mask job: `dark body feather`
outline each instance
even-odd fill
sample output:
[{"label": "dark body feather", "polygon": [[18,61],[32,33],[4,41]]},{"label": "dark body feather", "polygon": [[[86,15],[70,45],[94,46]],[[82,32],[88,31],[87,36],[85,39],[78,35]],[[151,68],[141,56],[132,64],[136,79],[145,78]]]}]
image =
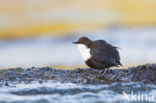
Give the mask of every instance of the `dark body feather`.
[{"label": "dark body feather", "polygon": [[92,43],[89,48],[90,48],[90,53],[92,57],[86,61],[85,61],[87,65],[93,68],[98,69],[102,69],[109,68],[114,66],[118,66],[121,65],[120,60],[119,52],[117,51],[117,47],[115,47],[109,44],[103,40],[99,40],[95,41],[92,41]]}]

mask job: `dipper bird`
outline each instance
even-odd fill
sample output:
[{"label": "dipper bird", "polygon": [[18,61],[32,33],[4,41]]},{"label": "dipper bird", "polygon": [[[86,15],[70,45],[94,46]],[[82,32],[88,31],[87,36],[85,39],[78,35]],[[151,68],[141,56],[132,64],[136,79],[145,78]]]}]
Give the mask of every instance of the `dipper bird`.
[{"label": "dipper bird", "polygon": [[122,64],[120,62],[120,58],[119,53],[117,49],[118,49],[118,47],[112,46],[113,45],[107,43],[106,41],[102,40],[97,40],[93,41],[86,37],[81,37],[77,42],[73,42],[74,44],[78,44],[78,49],[79,49],[83,59],[84,59],[86,64],[90,67],[96,69],[102,70],[106,70],[110,68],[110,67],[117,66],[115,67],[122,66]]}]

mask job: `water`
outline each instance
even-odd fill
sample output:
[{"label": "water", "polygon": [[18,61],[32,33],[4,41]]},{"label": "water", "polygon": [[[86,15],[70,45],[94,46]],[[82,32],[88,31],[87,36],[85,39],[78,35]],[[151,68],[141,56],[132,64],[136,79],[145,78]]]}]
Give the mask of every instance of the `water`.
[{"label": "water", "polygon": [[[143,95],[147,96],[147,98],[142,98],[145,100],[141,101],[138,97],[134,98],[138,100],[133,100],[133,103],[155,103],[156,101],[156,87],[154,86],[145,85],[141,84],[134,83],[124,84],[118,83],[110,85],[85,85],[81,84],[65,83],[55,82],[51,81],[46,83],[40,84],[36,83],[30,84],[23,84],[13,85],[9,87],[1,87],[0,90],[0,103],[89,103],[131,103],[132,101],[131,95],[133,94],[141,97]],[[150,96],[154,96],[154,100],[150,98],[153,98]],[[127,95],[129,99],[125,98]],[[124,91],[124,96],[123,94]]]},{"label": "water", "polygon": [[149,63],[154,63],[156,60],[156,55],[154,55],[156,50],[156,27],[141,27],[127,28],[115,27],[113,28],[100,30],[96,32],[90,33],[79,33],[78,35],[74,35],[65,37],[43,37],[26,39],[12,40],[0,40],[0,68],[22,67],[40,66],[55,65],[63,65],[67,66],[78,65],[84,65],[84,61],[83,61],[79,52],[76,45],[73,45],[72,42],[77,40],[80,36],[87,36],[92,39],[94,40],[99,39],[103,39],[116,46],[120,47],[119,51],[121,56],[121,61],[123,65],[129,65]]}]

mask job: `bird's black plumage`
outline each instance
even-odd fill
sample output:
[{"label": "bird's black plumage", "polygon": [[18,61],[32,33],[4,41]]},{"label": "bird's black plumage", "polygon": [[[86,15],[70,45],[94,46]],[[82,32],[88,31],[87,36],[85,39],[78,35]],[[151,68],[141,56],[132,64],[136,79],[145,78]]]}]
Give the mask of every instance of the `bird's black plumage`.
[{"label": "bird's black plumage", "polygon": [[88,65],[94,68],[101,69],[107,68],[115,66],[117,66],[121,65],[120,60],[119,52],[117,51],[117,47],[115,47],[109,44],[103,40],[95,40],[97,41],[93,41],[91,46],[90,49],[90,54],[92,55],[91,60],[90,58],[87,62],[86,60],[87,65]]},{"label": "bird's black plumage", "polygon": [[98,69],[102,69],[109,68],[114,66],[118,66],[123,65],[120,62],[120,58],[119,53],[117,49],[118,49],[117,47],[113,46],[112,45],[107,43],[106,41],[102,40],[98,40],[92,41],[86,37],[81,37],[78,42],[74,42],[74,43],[79,44],[83,44],[87,46],[90,50],[91,59],[90,57],[89,59],[85,61],[87,65],[91,67],[92,68]]}]

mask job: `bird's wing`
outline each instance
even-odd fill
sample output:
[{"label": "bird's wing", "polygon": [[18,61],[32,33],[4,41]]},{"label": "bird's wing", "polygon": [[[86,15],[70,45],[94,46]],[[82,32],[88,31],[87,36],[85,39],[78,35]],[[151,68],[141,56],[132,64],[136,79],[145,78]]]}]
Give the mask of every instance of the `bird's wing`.
[{"label": "bird's wing", "polygon": [[95,43],[92,47],[90,51],[91,54],[93,59],[97,61],[102,63],[106,63],[112,65],[121,65],[120,61],[120,57],[116,47],[113,46],[109,44],[102,40],[98,41],[95,41]]}]

